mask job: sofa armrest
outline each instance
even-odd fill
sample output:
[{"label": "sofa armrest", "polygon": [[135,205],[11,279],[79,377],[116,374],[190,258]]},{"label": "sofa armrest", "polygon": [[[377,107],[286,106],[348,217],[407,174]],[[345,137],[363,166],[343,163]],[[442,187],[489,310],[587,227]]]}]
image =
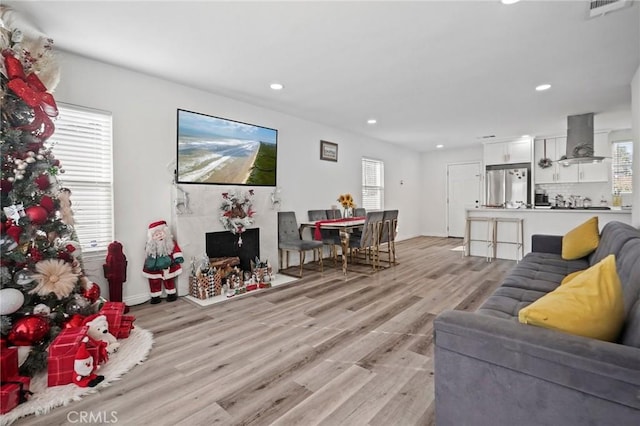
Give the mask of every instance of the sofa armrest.
[{"label": "sofa armrest", "polygon": [[599,424],[597,418],[608,424],[614,419],[622,424],[640,416],[640,349],[568,334],[476,313],[457,311],[446,311],[434,320],[436,416],[437,424],[483,424],[483,420],[495,424]]},{"label": "sofa armrest", "polygon": [[532,252],[548,253],[561,255],[562,251],[562,242],[563,236],[553,235],[534,234],[531,238],[532,238]]}]

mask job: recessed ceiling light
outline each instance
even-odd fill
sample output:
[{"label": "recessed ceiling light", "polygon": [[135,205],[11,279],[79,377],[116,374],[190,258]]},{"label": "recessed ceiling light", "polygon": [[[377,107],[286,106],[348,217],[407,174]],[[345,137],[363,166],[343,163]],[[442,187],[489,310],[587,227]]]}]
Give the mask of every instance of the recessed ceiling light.
[{"label": "recessed ceiling light", "polygon": [[375,119],[368,119],[367,122],[369,124],[376,124],[377,122],[377,120]]},{"label": "recessed ceiling light", "polygon": [[436,145],[436,148],[443,148],[444,145],[440,144]]},{"label": "recessed ceiling light", "polygon": [[272,83],[270,86],[271,89],[276,90],[281,90],[285,87],[282,84],[278,83]]},{"label": "recessed ceiling light", "polygon": [[505,5],[509,5],[514,4],[520,1],[521,0],[501,0],[501,3]]},{"label": "recessed ceiling light", "polygon": [[537,91],[543,91],[547,90],[551,88],[551,85],[549,84],[541,84],[534,89]]}]

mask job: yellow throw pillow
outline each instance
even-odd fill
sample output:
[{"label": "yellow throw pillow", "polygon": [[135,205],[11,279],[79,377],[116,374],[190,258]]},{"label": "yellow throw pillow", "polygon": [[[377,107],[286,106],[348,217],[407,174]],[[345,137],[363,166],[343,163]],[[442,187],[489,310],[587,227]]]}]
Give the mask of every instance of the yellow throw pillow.
[{"label": "yellow throw pillow", "polygon": [[568,282],[519,311],[519,321],[523,323],[557,330],[592,338],[608,341],[613,341],[618,337],[624,322],[624,308],[621,284],[616,270],[615,255],[609,255],[600,262],[584,271]]},{"label": "yellow throw pillow", "polygon": [[566,260],[572,260],[579,259],[593,252],[598,247],[599,241],[598,217],[595,216],[568,232],[562,239],[562,258]]},{"label": "yellow throw pillow", "polygon": [[564,277],[561,282],[560,285],[563,285],[567,283],[585,271],[586,270],[580,270],[571,273]]}]

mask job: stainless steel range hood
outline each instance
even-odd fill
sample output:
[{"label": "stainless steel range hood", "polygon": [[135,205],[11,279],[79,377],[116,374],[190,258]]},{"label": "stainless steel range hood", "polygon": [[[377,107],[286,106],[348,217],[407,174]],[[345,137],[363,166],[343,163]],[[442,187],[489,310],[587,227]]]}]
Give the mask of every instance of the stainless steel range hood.
[{"label": "stainless steel range hood", "polygon": [[586,114],[568,116],[567,123],[567,147],[566,156],[564,156],[558,161],[564,165],[568,165],[580,163],[595,163],[603,161],[604,157],[594,155],[594,113],[588,113]]}]

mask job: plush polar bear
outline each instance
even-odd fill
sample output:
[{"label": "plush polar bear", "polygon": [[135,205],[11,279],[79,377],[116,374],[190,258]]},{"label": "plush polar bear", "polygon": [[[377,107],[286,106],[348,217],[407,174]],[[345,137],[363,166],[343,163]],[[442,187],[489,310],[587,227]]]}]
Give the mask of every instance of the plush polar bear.
[{"label": "plush polar bear", "polygon": [[117,351],[120,345],[115,336],[110,333],[108,329],[108,323],[106,315],[99,315],[84,324],[90,327],[89,328],[87,334],[92,338],[96,340],[101,340],[107,342],[107,352],[111,354]]}]

